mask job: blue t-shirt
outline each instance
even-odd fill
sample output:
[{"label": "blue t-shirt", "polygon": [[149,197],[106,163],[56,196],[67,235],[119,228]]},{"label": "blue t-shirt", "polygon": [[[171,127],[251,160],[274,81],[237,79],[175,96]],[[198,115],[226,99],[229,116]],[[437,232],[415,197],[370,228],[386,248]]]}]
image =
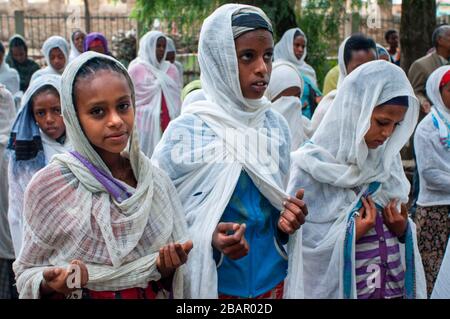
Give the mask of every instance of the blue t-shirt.
[{"label": "blue t-shirt", "polygon": [[214,249],[214,254],[218,267],[218,286],[219,294],[242,297],[252,298],[269,291],[278,285],[287,275],[287,256],[283,246],[288,241],[288,235],[280,232],[277,227],[280,212],[263,196],[245,171],[242,172],[230,201],[225,210],[220,221],[223,222],[246,223],[245,237],[250,247],[248,255],[237,260],[232,260]]}]

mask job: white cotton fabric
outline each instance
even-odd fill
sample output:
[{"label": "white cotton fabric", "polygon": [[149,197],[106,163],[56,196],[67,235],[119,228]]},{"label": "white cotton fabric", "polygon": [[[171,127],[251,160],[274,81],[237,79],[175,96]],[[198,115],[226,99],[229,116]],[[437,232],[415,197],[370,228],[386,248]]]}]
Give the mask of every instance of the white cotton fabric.
[{"label": "white cotton fabric", "polygon": [[310,138],[310,120],[306,117],[302,115],[302,105],[299,97],[293,96],[283,96],[274,101],[272,100],[285,90],[291,87],[299,87],[302,95],[304,84],[303,78],[294,65],[284,60],[280,60],[273,63],[271,77],[265,96],[272,101],[272,108],[284,116],[289,125],[292,140],[291,147],[292,151],[296,150],[305,140]]},{"label": "white cotton fabric", "polygon": [[[442,205],[450,205],[450,150],[441,143],[440,138],[448,138],[448,129],[438,112],[442,115],[447,122],[450,123],[450,111],[444,104],[439,88],[442,77],[450,70],[450,66],[442,66],[434,71],[429,77],[426,84],[426,89],[427,95],[432,103],[432,111],[421,121],[417,127],[414,138],[414,143],[416,151],[416,160],[420,183],[417,204],[424,207]],[[433,122],[433,116],[437,120],[439,128],[436,128]]]},{"label": "white cotton fabric", "polygon": [[6,153],[7,144],[9,139],[10,130],[15,116],[15,106],[13,97],[6,87],[0,84],[0,177],[1,175],[0,184],[0,259],[14,259],[14,253],[9,226],[7,217],[8,211],[8,176],[7,172],[8,166],[8,157]]},{"label": "white cotton fabric", "polygon": [[202,89],[196,89],[187,94],[183,101],[182,105],[182,109],[186,106],[195,102],[200,101],[206,100],[206,99],[205,95]]},{"label": "white cotton fabric", "polygon": [[[173,64],[174,64],[178,72],[178,82],[177,80],[181,90],[184,86],[184,81],[183,76],[184,70],[183,66],[180,62],[175,60]],[[173,52],[174,52],[176,56],[176,49],[174,41],[169,37],[166,36],[167,43],[166,46],[166,53]]]},{"label": "white cotton fabric", "polygon": [[447,244],[446,250],[443,258],[437,278],[430,298],[433,299],[450,299],[450,245]]},{"label": "white cotton fabric", "polygon": [[[49,137],[43,132],[39,130],[43,148],[43,152],[39,151],[36,157],[25,161],[23,160],[17,161],[13,152],[9,162],[8,172],[9,186],[9,200],[8,219],[15,255],[18,256],[22,246],[23,226],[23,207],[25,191],[35,173],[48,164],[53,155],[66,152],[72,149],[70,141],[67,135],[63,145]],[[31,106],[31,100],[36,91],[42,87],[48,85],[54,86],[61,97],[61,75],[45,74],[37,81],[32,82],[24,94],[22,101],[22,105],[17,116],[22,112],[27,112]]]},{"label": "white cotton fabric", "polygon": [[165,37],[164,34],[158,31],[150,31],[141,38],[139,50],[137,58],[131,62],[128,69],[133,80],[136,94],[136,125],[138,130],[141,150],[148,156],[151,156],[156,145],[161,138],[162,134],[160,124],[161,103],[163,94],[165,99],[171,120],[175,119],[180,113],[181,101],[181,90],[175,78],[170,77],[168,73],[177,73],[176,68],[169,62],[165,60],[165,54],[160,64],[156,56],[156,47],[158,38]]},{"label": "white cotton fabric", "polygon": [[[286,196],[285,190],[289,167],[290,138],[287,124],[280,114],[270,110],[270,102],[265,98],[257,100],[248,100],[243,97],[240,86],[237,61],[231,23],[233,13],[243,7],[263,15],[262,10],[249,6],[228,4],[220,7],[204,21],[200,35],[198,57],[201,70],[201,83],[206,99],[188,105],[182,109],[182,115],[170,124],[154,154],[152,160],[168,173],[175,185],[183,203],[194,246],[188,261],[189,272],[192,284],[191,294],[195,298],[218,298],[217,273],[211,243],[212,235],[231,197],[242,170],[247,172],[256,186],[275,208],[281,209],[283,200]],[[258,150],[257,139],[265,139],[272,148]],[[249,138],[248,143],[233,143],[233,141],[244,141]]]},{"label": "white cotton fabric", "polygon": [[[293,28],[286,31],[283,35],[279,42],[275,45],[274,50],[274,60],[284,60],[293,63],[298,69],[302,75],[307,76],[316,88],[317,86],[317,77],[314,69],[304,61],[307,55],[307,40],[306,36],[303,31],[299,28]],[[303,56],[299,59],[295,56],[293,43],[295,34],[298,30],[305,40],[305,47],[304,51]]]},{"label": "white cotton fabric", "polygon": [[64,70],[56,70],[51,66],[50,61],[50,51],[55,48],[59,48],[65,56],[65,64],[64,69],[68,65],[69,59],[69,45],[63,37],[59,36],[50,36],[44,43],[41,51],[46,61],[47,67],[46,67],[35,72],[32,76],[30,82],[34,81],[37,78],[44,74],[54,74],[61,75]]},{"label": "white cotton fabric", "polygon": [[340,44],[338,51],[338,56],[339,76],[337,85],[337,89],[331,91],[324,97],[322,99],[319,103],[311,119],[311,128],[313,134],[316,131],[326,113],[327,113],[331,106],[339,88],[347,75],[347,71],[344,59],[344,51],[345,45],[350,37],[348,37]]},{"label": "white cotton fabric", "polygon": [[[170,180],[163,172],[152,166],[150,161],[139,149],[136,130],[133,130],[124,156],[128,156],[135,176],[138,183],[132,196],[120,203],[116,202],[85,166],[70,154],[57,155],[49,165],[34,176],[25,196],[24,215],[24,245],[17,260],[13,265],[17,281],[17,287],[21,298],[38,298],[43,269],[52,266],[67,267],[71,260],[80,259],[87,265],[89,276],[87,288],[95,290],[118,290],[136,287],[147,287],[150,280],[160,280],[160,274],[155,266],[160,247],[171,242],[185,242],[187,230],[183,214],[183,209]],[[62,103],[67,132],[72,141],[75,150],[97,167],[110,174],[111,172],[85,136],[79,123],[72,100],[72,89],[76,73],[89,60],[96,57],[113,60],[125,71],[124,67],[111,57],[93,52],[86,52],[71,63],[63,74],[62,87]],[[180,266],[175,273],[173,281],[174,298],[190,297],[182,291],[188,291],[188,286],[184,281],[184,266]],[[132,80],[127,76],[128,82],[132,88]],[[134,103],[134,91],[132,97]]]},{"label": "white cotton fabric", "polygon": [[10,67],[6,62],[6,55],[5,55],[0,65],[0,84],[3,84],[6,88],[13,96],[20,91],[20,78],[18,73],[15,69]]},{"label": "white cotton fabric", "polygon": [[[70,62],[83,53],[84,52],[80,52],[75,45],[74,41],[73,40],[73,33],[72,36],[70,38],[70,53],[68,62]],[[80,30],[78,30],[74,32],[83,32]]]},{"label": "white cotton fabric", "polygon": [[[376,181],[381,183],[381,187],[372,197],[374,201],[383,207],[392,199],[396,198],[403,203],[407,203],[410,186],[403,170],[399,151],[408,140],[414,129],[418,117],[419,105],[412,88],[404,72],[398,67],[386,61],[373,61],[360,66],[345,79],[338,91],[333,104],[333,111],[326,114],[321,125],[311,139],[312,143],[306,143],[292,155],[291,179],[287,191],[292,194],[299,188],[305,188],[305,201],[308,205],[309,214],[303,228],[303,244],[297,241],[295,250],[303,248],[304,291],[307,298],[343,298],[343,254],[345,233],[348,216],[369,184]],[[409,96],[409,106],[404,119],[384,145],[372,150],[367,147],[364,137],[370,126],[371,115],[375,107],[397,96]],[[412,220],[408,220],[413,231],[414,243],[416,293],[418,298],[426,298],[425,280],[423,268],[416,241],[415,226]],[[352,296],[356,298],[356,288],[355,271],[353,271],[353,282]],[[297,269],[293,267],[290,271],[292,275],[298,278]],[[358,195],[352,190],[356,187],[362,188]],[[356,249],[352,248],[354,266]]]}]

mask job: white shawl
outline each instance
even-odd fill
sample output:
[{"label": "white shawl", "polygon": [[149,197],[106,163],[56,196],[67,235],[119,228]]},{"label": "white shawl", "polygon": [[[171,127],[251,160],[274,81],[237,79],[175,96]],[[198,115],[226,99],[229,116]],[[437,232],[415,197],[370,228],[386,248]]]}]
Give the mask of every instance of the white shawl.
[{"label": "white shawl", "polygon": [[324,97],[322,99],[318,105],[311,119],[311,129],[313,134],[316,131],[322,120],[325,115],[330,108],[337,93],[337,91],[341,85],[343,81],[347,75],[347,71],[344,59],[344,49],[346,43],[350,37],[347,37],[341,44],[338,51],[338,56],[339,76],[337,85],[337,89],[331,91]]},{"label": "white shawl", "polygon": [[231,24],[232,14],[242,8],[248,8],[263,15],[260,9],[244,5],[228,4],[220,7],[204,21],[200,35],[198,57],[201,70],[201,81],[206,100],[196,102],[186,106],[182,111],[182,115],[171,124],[156,149],[152,159],[167,172],[173,181],[182,200],[195,249],[191,253],[188,263],[192,284],[192,296],[196,298],[217,298],[217,272],[211,244],[212,235],[231,197],[242,170],[247,172],[256,186],[275,208],[282,210],[282,200],[286,198],[285,183],[288,176],[290,143],[289,130],[286,122],[281,115],[270,110],[270,102],[265,98],[258,100],[246,100],[242,95],[238,73],[238,66]]},{"label": "white shawl", "polygon": [[35,72],[32,76],[30,82],[34,81],[35,79],[44,74],[54,74],[61,75],[62,70],[56,70],[51,66],[50,61],[50,53],[52,49],[57,48],[61,50],[65,57],[65,64],[64,68],[66,67],[69,61],[69,46],[67,42],[63,37],[59,36],[50,36],[44,43],[41,51],[46,61],[47,67],[46,67]]},{"label": "white shawl", "polygon": [[14,96],[20,89],[20,80],[18,72],[14,69],[9,66],[6,62],[6,57],[4,57],[2,62],[0,65],[0,84],[3,84],[10,93]]},{"label": "white shawl", "polygon": [[[272,108],[284,116],[289,125],[292,140],[291,147],[292,151],[296,150],[305,140],[310,138],[310,120],[306,117],[302,115],[302,105],[299,97],[291,96],[282,96],[272,103]],[[304,82],[300,74],[294,65],[289,62],[283,60],[279,60],[273,63],[272,69],[271,78],[267,89],[265,95],[268,99],[273,101],[281,92],[291,87],[299,87],[301,92],[303,92]]]},{"label": "white shawl", "polygon": [[10,92],[0,83],[0,176],[2,177],[0,181],[0,259],[14,259],[14,254],[7,217],[8,209],[8,176],[7,172],[8,164],[8,157],[5,152],[9,138],[10,131],[15,115],[15,107],[13,98]]},{"label": "white shawl", "polygon": [[165,37],[164,34],[158,31],[150,31],[141,38],[138,57],[129,64],[129,71],[134,83],[136,94],[136,124],[138,131],[142,150],[147,156],[151,156],[156,145],[161,138],[162,134],[160,124],[161,102],[162,94],[164,94],[171,121],[180,114],[181,100],[180,96],[181,90],[177,82],[167,74],[170,71],[177,73],[176,67],[169,62],[165,60],[165,54],[161,62],[158,62],[156,55],[156,48],[158,37]]},{"label": "white shawl", "polygon": [[[385,61],[373,61],[360,66],[343,81],[334,101],[333,111],[326,114],[323,121],[309,143],[304,144],[301,148],[292,154],[292,168],[288,191],[292,194],[300,187],[305,188],[305,200],[308,205],[309,213],[307,221],[303,227],[303,245],[305,298],[343,298],[344,241],[348,217],[370,182],[381,182],[381,187],[373,196],[374,201],[384,207],[391,198],[398,198],[403,204],[407,202],[410,185],[403,171],[399,151],[408,140],[413,131],[418,117],[419,105],[412,88],[404,72],[398,67]],[[397,96],[409,96],[409,106],[404,119],[385,144],[374,150],[369,150],[365,142],[364,137],[370,126],[371,115],[375,107]],[[408,220],[413,236],[415,275],[415,290],[417,298],[426,298],[424,270],[417,247],[414,222]],[[355,270],[353,266],[352,277],[351,297],[356,298]],[[356,196],[353,187],[361,187],[361,192]],[[351,254],[354,263],[354,233]],[[297,270],[292,268],[294,276]],[[301,243],[295,244],[300,249]]]},{"label": "white shawl", "polygon": [[[38,298],[42,273],[45,268],[52,266],[66,267],[71,260],[80,259],[87,265],[89,276],[87,288],[95,290],[119,290],[134,287],[147,287],[149,281],[161,279],[156,266],[156,261],[161,247],[171,242],[182,242],[186,240],[187,229],[181,205],[174,188],[168,177],[160,170],[153,167],[149,159],[140,150],[136,132],[134,129],[124,155],[129,157],[132,169],[138,183],[135,189],[128,188],[134,194],[120,203],[113,199],[103,186],[82,163],[70,154],[57,155],[49,165],[34,176],[25,196],[24,213],[24,243],[19,256],[14,265],[17,281],[17,285],[21,298]],[[71,63],[63,74],[62,87],[62,103],[67,132],[72,141],[75,150],[104,172],[111,174],[108,168],[85,136],[78,120],[72,99],[72,91],[76,73],[88,60],[98,57],[112,60],[126,72],[125,68],[113,58],[94,52],[86,52]],[[185,286],[184,265],[176,270],[173,282],[174,298],[188,297],[188,285]],[[126,76],[131,89],[133,81]],[[134,103],[134,90],[131,96]]]},{"label": "white shawl", "polygon": [[414,143],[416,151],[416,159],[420,182],[420,189],[417,204],[423,206],[450,205],[450,150],[448,141],[449,133],[448,124],[450,124],[450,111],[443,102],[439,87],[441,81],[444,74],[450,70],[450,66],[442,66],[434,71],[429,77],[426,84],[426,93],[433,105],[431,112],[421,121],[417,127],[414,138]]},{"label": "white shawl", "polygon": [[[317,87],[317,78],[314,69],[304,61],[307,55],[307,40],[306,36],[303,31],[299,28],[293,28],[286,31],[283,35],[279,42],[275,45],[274,50],[274,60],[284,60],[293,63],[298,69],[301,74],[309,78],[315,87]],[[299,60],[295,55],[293,46],[295,34],[298,30],[305,40],[305,47],[303,55]]]}]

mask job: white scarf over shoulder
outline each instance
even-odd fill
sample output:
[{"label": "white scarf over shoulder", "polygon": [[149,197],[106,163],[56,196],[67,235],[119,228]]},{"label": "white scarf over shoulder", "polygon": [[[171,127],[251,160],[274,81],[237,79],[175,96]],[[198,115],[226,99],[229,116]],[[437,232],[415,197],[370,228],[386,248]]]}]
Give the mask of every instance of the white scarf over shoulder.
[{"label": "white scarf over shoulder", "polygon": [[420,189],[417,204],[421,206],[427,206],[450,205],[450,144],[449,139],[450,111],[445,105],[442,98],[439,86],[444,75],[450,70],[450,66],[442,66],[434,71],[428,78],[426,86],[426,93],[433,105],[431,112],[419,123],[415,132],[414,141],[416,152],[416,159],[420,182]]},{"label": "white scarf over shoulder", "polygon": [[242,170],[247,172],[258,189],[270,202],[274,207],[281,210],[283,201],[286,197],[285,189],[289,167],[290,138],[287,124],[281,115],[270,110],[271,103],[265,98],[258,100],[248,100],[243,97],[240,86],[238,71],[238,64],[231,23],[233,13],[243,8],[265,15],[260,9],[244,5],[228,4],[220,7],[204,21],[200,34],[198,58],[201,70],[201,81],[206,100],[192,103],[183,108],[182,115],[170,124],[152,158],[162,169],[166,170],[173,181],[182,200],[195,249],[191,252],[188,262],[192,284],[192,296],[196,298],[218,298],[217,271],[211,244],[212,235],[232,195]]},{"label": "white scarf over shoulder", "polygon": [[[87,265],[89,276],[87,289],[115,291],[135,287],[147,287],[149,281],[161,279],[156,266],[156,261],[161,247],[171,242],[184,242],[187,238],[187,229],[181,204],[170,179],[160,170],[152,166],[150,160],[140,151],[136,131],[132,131],[125,155],[129,158],[138,186],[132,190],[132,196],[119,203],[113,199],[104,187],[80,161],[70,154],[57,155],[49,165],[34,176],[25,196],[24,213],[24,240],[22,249],[18,258],[14,264],[18,290],[22,298],[38,298],[43,269],[53,266],[65,267],[74,259],[80,259]],[[98,168],[111,175],[107,166],[91,145],[80,126],[72,99],[73,84],[78,70],[92,58],[101,58],[113,61],[126,72],[125,68],[111,57],[93,52],[86,52],[73,61],[64,72],[62,82],[62,104],[67,133],[72,141],[74,149]],[[173,281],[174,298],[189,297],[189,287],[185,285],[185,266],[181,266],[176,272]],[[132,87],[132,80],[126,75],[128,83]],[[132,96],[134,104],[134,90]]]},{"label": "white scarf over shoulder", "polygon": [[69,61],[69,45],[63,37],[59,36],[50,36],[44,43],[41,51],[46,61],[47,66],[43,69],[36,71],[32,76],[30,82],[34,81],[35,79],[44,74],[55,74],[60,75],[65,70],[56,70],[51,66],[50,59],[50,54],[52,49],[57,48],[61,50],[65,58],[65,64],[64,69],[68,65]]},{"label": "white scarf over shoulder", "polygon": [[[274,60],[284,60],[293,63],[298,69],[300,73],[308,78],[312,82],[315,87],[317,87],[317,79],[315,71],[310,65],[305,62],[305,59],[307,55],[307,40],[306,36],[303,31],[299,28],[293,28],[286,31],[283,35],[279,42],[275,45],[274,50]],[[304,37],[305,41],[305,47],[303,55],[300,59],[297,59],[294,52],[294,37],[297,30]]]},{"label": "white scarf over shoulder", "polygon": [[177,72],[175,67],[163,57],[161,62],[158,62],[156,55],[157,40],[161,37],[165,38],[164,34],[158,31],[150,31],[141,38],[139,45],[138,57],[131,62],[128,69],[133,80],[136,93],[136,125],[138,130],[141,149],[149,158],[152,155],[154,148],[161,138],[162,134],[160,125],[160,121],[162,94],[164,96],[171,121],[180,114],[181,100],[180,96],[181,90],[177,82],[167,74],[172,68],[176,76]]},{"label": "white scarf over shoulder", "polygon": [[324,97],[322,99],[318,105],[311,119],[311,129],[313,134],[317,129],[321,122],[323,118],[330,108],[337,93],[337,91],[342,84],[343,81],[347,75],[347,71],[344,59],[344,49],[347,42],[350,37],[348,37],[339,45],[338,56],[339,76],[336,90],[331,91]]},{"label": "white scarf over shoulder", "polygon": [[[393,198],[398,198],[402,203],[407,203],[410,186],[404,173],[399,152],[412,133],[418,118],[419,105],[412,88],[404,72],[398,67],[385,61],[373,61],[360,66],[343,81],[334,100],[332,112],[327,113],[311,141],[292,154],[292,169],[288,190],[291,194],[300,187],[305,189],[305,200],[308,205],[309,213],[307,221],[303,226],[303,263],[305,294],[306,298],[343,298],[344,241],[348,217],[370,182],[381,182],[381,187],[373,196],[374,201],[383,207]],[[409,96],[409,106],[404,119],[384,145],[372,150],[367,147],[364,138],[370,126],[371,115],[375,107],[397,96]],[[415,290],[417,299],[426,297],[424,272],[417,246],[414,223],[408,220],[413,236],[415,275]],[[353,269],[352,291],[351,297],[356,298],[355,273]],[[357,196],[353,190],[356,187],[363,189]],[[352,257],[354,266],[354,236],[353,234]],[[296,268],[291,268],[291,272],[297,273]],[[295,244],[300,249],[302,242]]]},{"label": "white scarf over shoulder", "polygon": [[301,92],[303,92],[304,86],[304,81],[296,67],[291,63],[283,60],[279,60],[273,63],[271,77],[265,96],[272,101],[272,108],[284,116],[289,125],[292,139],[292,150],[296,150],[306,139],[310,138],[310,120],[306,117],[302,115],[302,105],[299,97],[293,96],[284,96],[280,97],[275,101],[272,100],[285,90],[291,87],[299,87]]}]

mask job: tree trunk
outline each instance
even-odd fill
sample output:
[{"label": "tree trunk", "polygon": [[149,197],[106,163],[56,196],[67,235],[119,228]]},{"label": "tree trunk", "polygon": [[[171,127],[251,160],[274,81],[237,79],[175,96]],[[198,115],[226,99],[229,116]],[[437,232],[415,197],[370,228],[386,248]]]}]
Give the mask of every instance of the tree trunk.
[{"label": "tree trunk", "polygon": [[86,33],[90,33],[90,15],[89,4],[89,0],[84,0],[85,18],[85,31]]},{"label": "tree trunk", "polygon": [[436,26],[436,0],[403,0],[402,5],[402,10],[400,34],[401,58],[401,66],[405,72],[408,72],[410,65],[419,58],[425,55],[432,46],[431,36]]},{"label": "tree trunk", "polygon": [[[235,2],[247,4],[259,7],[268,15],[272,22],[275,36],[275,38],[281,38],[285,31],[289,29],[297,26],[295,10],[296,0],[286,0],[282,1],[278,0],[243,0]],[[301,6],[301,0],[300,3]]]}]

